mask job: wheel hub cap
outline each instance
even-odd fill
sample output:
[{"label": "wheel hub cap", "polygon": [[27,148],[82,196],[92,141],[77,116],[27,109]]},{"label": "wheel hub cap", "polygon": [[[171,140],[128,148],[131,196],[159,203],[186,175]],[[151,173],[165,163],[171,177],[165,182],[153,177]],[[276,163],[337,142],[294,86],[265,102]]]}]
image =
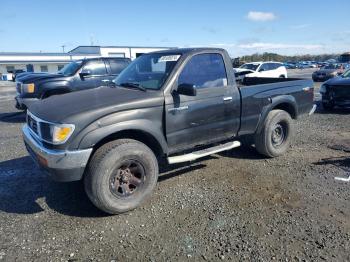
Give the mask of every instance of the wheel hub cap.
[{"label": "wheel hub cap", "polygon": [[285,132],[284,128],[281,124],[277,124],[272,132],[272,137],[271,137],[273,145],[275,146],[279,146],[284,142],[285,138]]},{"label": "wheel hub cap", "polygon": [[111,174],[110,179],[110,189],[111,193],[118,197],[127,197],[131,195],[140,188],[144,185],[145,177],[145,172],[143,166],[138,161],[130,160],[122,162],[120,166]]}]

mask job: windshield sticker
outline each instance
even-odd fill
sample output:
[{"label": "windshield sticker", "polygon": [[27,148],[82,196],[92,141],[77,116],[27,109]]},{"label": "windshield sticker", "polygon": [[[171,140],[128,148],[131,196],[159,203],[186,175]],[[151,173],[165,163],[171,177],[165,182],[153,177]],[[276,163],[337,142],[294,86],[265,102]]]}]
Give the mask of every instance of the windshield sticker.
[{"label": "windshield sticker", "polygon": [[164,62],[177,61],[180,57],[180,55],[166,55],[168,56],[163,56],[159,58],[158,62]]}]

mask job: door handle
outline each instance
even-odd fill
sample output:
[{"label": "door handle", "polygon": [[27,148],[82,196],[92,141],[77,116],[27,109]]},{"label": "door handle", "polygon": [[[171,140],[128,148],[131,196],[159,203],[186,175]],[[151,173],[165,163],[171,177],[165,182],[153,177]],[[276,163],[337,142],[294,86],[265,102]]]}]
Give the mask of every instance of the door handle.
[{"label": "door handle", "polygon": [[311,90],[311,88],[309,87],[305,87],[301,89],[306,92],[312,91]]},{"label": "door handle", "polygon": [[227,96],[229,97],[225,97],[224,96],[223,101],[231,101],[233,99],[232,96]]},{"label": "door handle", "polygon": [[181,106],[183,107],[172,108],[168,109],[168,112],[173,112],[186,110],[190,107],[186,106]]},{"label": "door handle", "polygon": [[103,79],[102,82],[110,82],[110,80],[108,79]]}]

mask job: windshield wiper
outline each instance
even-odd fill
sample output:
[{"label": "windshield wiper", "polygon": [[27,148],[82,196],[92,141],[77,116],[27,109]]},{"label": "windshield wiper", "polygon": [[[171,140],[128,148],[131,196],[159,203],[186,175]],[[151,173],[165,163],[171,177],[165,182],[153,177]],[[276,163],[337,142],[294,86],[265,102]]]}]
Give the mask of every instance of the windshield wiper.
[{"label": "windshield wiper", "polygon": [[118,84],[120,86],[125,87],[129,87],[136,88],[142,91],[146,92],[147,90],[146,88],[137,83],[127,82]]}]

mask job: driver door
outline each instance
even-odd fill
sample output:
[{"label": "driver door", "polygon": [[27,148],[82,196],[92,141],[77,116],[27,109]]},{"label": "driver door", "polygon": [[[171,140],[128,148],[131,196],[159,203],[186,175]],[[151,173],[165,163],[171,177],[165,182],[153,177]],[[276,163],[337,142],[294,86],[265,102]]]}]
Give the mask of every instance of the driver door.
[{"label": "driver door", "polygon": [[103,79],[107,78],[107,73],[105,64],[103,60],[101,59],[96,60],[88,61],[81,70],[80,74],[78,74],[78,80],[76,83],[76,90],[82,90],[94,88],[105,85],[104,84]]},{"label": "driver door", "polygon": [[177,85],[185,84],[195,86],[197,94],[193,96],[179,94],[175,91],[165,96],[166,133],[170,153],[187,149],[192,148],[196,145],[206,144],[225,139],[229,123],[227,121],[225,111],[226,103],[231,101],[225,100],[225,95],[227,91],[227,79],[226,72],[222,56],[216,53],[210,54],[205,53],[193,56],[185,65],[177,80]]}]

